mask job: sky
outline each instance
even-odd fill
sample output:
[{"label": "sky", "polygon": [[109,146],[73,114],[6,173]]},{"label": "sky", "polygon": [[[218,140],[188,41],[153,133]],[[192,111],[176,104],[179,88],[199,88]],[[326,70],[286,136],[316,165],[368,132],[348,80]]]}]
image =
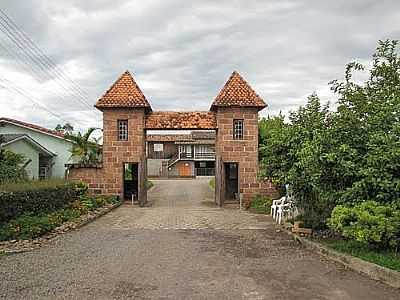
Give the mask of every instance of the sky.
[{"label": "sky", "polygon": [[[233,71],[237,70],[269,106],[261,112],[262,116],[286,113],[304,104],[311,93],[316,92],[324,102],[334,102],[336,98],[328,84],[332,79],[342,79],[345,65],[354,60],[368,65],[379,39],[400,39],[400,1],[339,0],[331,1],[310,0],[254,1],[190,1],[180,0],[158,1],[101,0],[97,1],[27,1],[2,0],[0,6],[0,49],[0,115],[53,128],[59,123],[70,122],[76,129],[83,130],[91,126],[101,126],[102,114],[92,106],[125,70],[129,70],[155,110],[208,110],[211,103]],[[10,32],[10,19],[39,48],[30,48],[13,42]],[[40,55],[27,51],[33,49],[43,51]],[[44,55],[51,59],[44,61]]]}]

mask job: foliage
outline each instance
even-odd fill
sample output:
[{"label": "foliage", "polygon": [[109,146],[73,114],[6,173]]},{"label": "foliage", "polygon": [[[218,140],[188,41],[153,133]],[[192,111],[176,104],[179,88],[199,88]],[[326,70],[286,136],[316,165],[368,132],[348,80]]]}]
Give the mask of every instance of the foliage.
[{"label": "foliage", "polygon": [[209,185],[213,191],[214,189],[215,191],[215,178],[214,176],[211,180],[210,178]]},{"label": "foliage", "polygon": [[385,249],[392,248],[396,248],[400,247],[400,210],[390,205],[383,205],[373,201],[366,201],[352,207],[348,207],[341,205],[336,206],[332,211],[332,215],[328,223],[331,228],[340,233],[345,237],[353,239],[359,242]]},{"label": "foliage", "polygon": [[83,184],[61,180],[51,180],[47,181],[30,181],[25,183],[0,185],[0,223],[5,222],[24,214],[36,214],[51,212],[67,206],[86,192],[87,186]]},{"label": "foliage", "polygon": [[79,163],[88,164],[95,163],[99,162],[101,153],[100,147],[97,139],[91,139],[91,134],[99,128],[89,128],[86,133],[82,135],[79,131],[77,135],[68,135],[67,138],[75,142],[72,148],[71,152],[72,156],[79,159]]},{"label": "foliage", "polygon": [[[27,179],[27,174],[24,168],[25,159],[23,155],[14,153],[8,150],[0,149],[0,184],[5,182],[12,181],[19,181]],[[0,143],[1,145],[1,140]]]},{"label": "foliage", "polygon": [[19,216],[0,227],[0,240],[23,239],[33,239],[53,230],[65,222],[72,221],[81,215],[107,204],[116,204],[119,200],[113,196],[90,196],[82,195],[79,199],[72,202],[69,206],[50,213],[37,213],[39,214],[27,213]]},{"label": "foliage", "polygon": [[369,262],[398,271],[400,271],[400,256],[398,252],[391,251],[383,249],[374,249],[363,243],[358,242],[353,240],[321,240],[322,243],[335,250],[344,253],[357,257]]},{"label": "foliage", "polygon": [[272,201],[272,199],[268,197],[264,197],[260,195],[255,195],[257,196],[254,196],[251,202],[250,207],[251,210],[257,213],[269,214],[271,209]]},{"label": "foliage", "polygon": [[337,204],[355,204],[367,200],[372,200],[382,203],[396,203],[400,207],[400,57],[398,53],[396,41],[380,41],[376,52],[373,57],[372,68],[369,73],[369,79],[361,85],[352,79],[355,73],[364,71],[364,67],[357,63],[350,63],[346,68],[344,81],[331,81],[331,88],[339,97],[336,111],[330,111],[328,105],[322,106],[317,95],[313,93],[309,98],[307,104],[289,115],[287,124],[283,116],[261,119],[260,127],[260,160],[262,168],[262,175],[270,178],[275,183],[279,185],[290,183],[293,189],[298,206],[302,211],[306,223],[315,228],[325,227],[332,210]]},{"label": "foliage", "polygon": [[65,125],[57,124],[57,126],[55,128],[56,131],[64,133],[68,135],[71,135],[74,129],[74,128],[71,124],[67,122],[67,123],[63,124]]}]

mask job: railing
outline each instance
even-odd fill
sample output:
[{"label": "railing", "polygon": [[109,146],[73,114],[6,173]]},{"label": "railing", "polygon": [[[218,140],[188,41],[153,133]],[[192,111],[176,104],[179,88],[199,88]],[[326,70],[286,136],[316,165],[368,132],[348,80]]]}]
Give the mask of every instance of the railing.
[{"label": "railing", "polygon": [[189,159],[193,158],[193,157],[192,153],[182,152],[180,153],[179,154],[179,158],[182,159]]},{"label": "railing", "polygon": [[[202,160],[211,160],[215,159],[215,152],[211,152],[197,153],[193,154],[188,152],[180,152],[182,153],[177,153],[172,156],[173,157],[169,159],[168,163],[168,167],[172,165],[179,160],[189,159]],[[213,176],[211,175],[202,175],[205,176]]]},{"label": "railing", "polygon": [[178,159],[179,161],[179,158],[178,153],[176,153],[169,159],[168,163],[168,167],[175,163]]},{"label": "railing", "polygon": [[200,153],[195,153],[194,158],[195,159],[215,159],[215,152],[204,152]]},{"label": "railing", "polygon": [[196,168],[196,176],[215,176],[215,168]]}]

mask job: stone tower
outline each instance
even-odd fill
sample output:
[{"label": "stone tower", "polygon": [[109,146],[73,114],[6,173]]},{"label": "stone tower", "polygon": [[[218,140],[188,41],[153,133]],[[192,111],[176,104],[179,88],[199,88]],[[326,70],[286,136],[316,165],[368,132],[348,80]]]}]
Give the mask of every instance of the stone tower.
[{"label": "stone tower", "polygon": [[[147,113],[151,112],[151,106],[130,73],[126,70],[120,77],[97,102],[95,107],[103,112],[103,192],[107,194],[112,194],[123,195],[123,183],[124,165],[130,163],[135,163],[138,167],[138,198],[140,205],[146,202],[147,193],[145,189],[146,172],[145,133],[145,117]],[[121,135],[121,127],[127,126],[127,135]]]},{"label": "stone tower", "polygon": [[217,155],[216,162],[216,200],[217,204],[222,205],[229,200],[237,199],[241,193],[245,205],[249,205],[252,197],[260,191],[261,185],[257,178],[258,168],[258,112],[267,106],[265,103],[242,77],[235,70],[211,105],[211,111],[215,112],[217,125],[216,146],[216,151]]}]

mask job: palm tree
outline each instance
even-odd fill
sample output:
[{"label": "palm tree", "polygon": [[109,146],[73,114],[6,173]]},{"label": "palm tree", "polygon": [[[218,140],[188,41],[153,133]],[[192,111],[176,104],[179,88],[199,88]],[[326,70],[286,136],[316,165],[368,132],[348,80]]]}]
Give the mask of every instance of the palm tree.
[{"label": "palm tree", "polygon": [[85,164],[96,163],[99,161],[100,151],[100,147],[98,143],[98,139],[90,139],[91,134],[96,130],[101,128],[96,128],[92,127],[87,130],[87,132],[82,135],[79,131],[77,135],[68,135],[68,139],[69,139],[75,142],[71,150],[72,155],[71,156],[79,159],[79,162]]}]

